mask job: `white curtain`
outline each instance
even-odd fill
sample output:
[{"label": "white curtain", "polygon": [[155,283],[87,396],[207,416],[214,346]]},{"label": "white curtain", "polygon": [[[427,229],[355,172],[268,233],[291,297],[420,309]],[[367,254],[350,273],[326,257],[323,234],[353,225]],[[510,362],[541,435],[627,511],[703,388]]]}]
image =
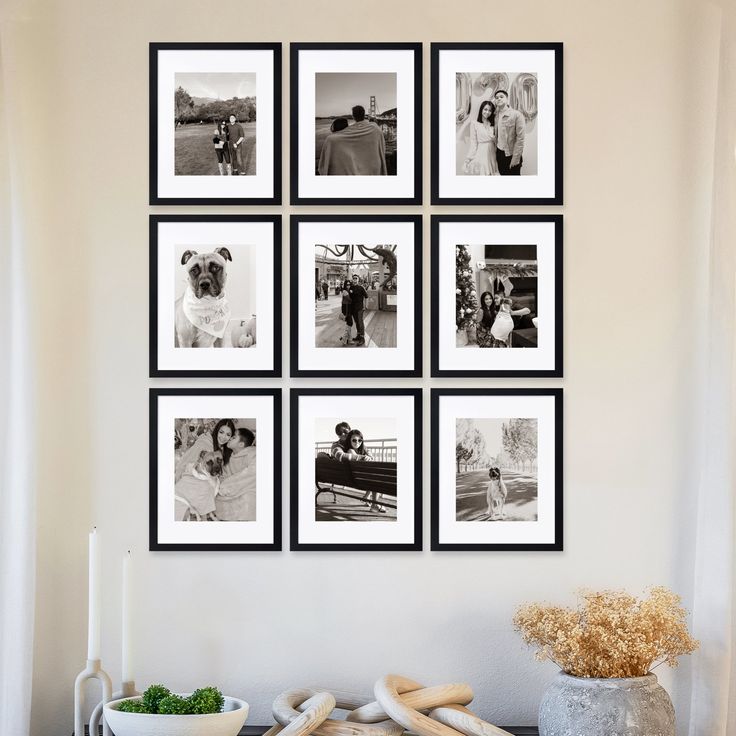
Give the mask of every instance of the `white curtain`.
[{"label": "white curtain", "polygon": [[721,3],[717,102],[712,191],[710,238],[702,252],[708,261],[708,314],[701,315],[709,327],[704,387],[700,421],[703,447],[699,488],[696,534],[693,622],[695,636],[701,640],[701,650],[694,656],[689,736],[726,736],[736,734],[736,563],[736,298],[736,5],[730,0]]},{"label": "white curtain", "polygon": [[31,451],[35,421],[31,396],[33,376],[30,348],[31,343],[27,281],[24,266],[21,194],[19,184],[19,146],[13,146],[10,122],[13,101],[21,91],[18,70],[13,67],[11,48],[6,25],[0,22],[0,271],[2,282],[0,289],[0,735],[5,736],[27,736],[29,732],[32,676],[35,578],[35,500]]}]

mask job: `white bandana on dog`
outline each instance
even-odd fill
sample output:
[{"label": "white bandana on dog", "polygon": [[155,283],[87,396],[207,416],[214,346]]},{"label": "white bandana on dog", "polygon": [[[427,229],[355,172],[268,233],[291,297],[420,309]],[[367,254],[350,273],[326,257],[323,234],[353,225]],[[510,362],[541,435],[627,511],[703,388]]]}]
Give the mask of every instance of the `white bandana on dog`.
[{"label": "white bandana on dog", "polygon": [[198,300],[189,286],[185,292],[182,303],[184,315],[197,328],[217,338],[222,338],[226,330],[231,314],[229,303],[225,297],[204,296]]}]

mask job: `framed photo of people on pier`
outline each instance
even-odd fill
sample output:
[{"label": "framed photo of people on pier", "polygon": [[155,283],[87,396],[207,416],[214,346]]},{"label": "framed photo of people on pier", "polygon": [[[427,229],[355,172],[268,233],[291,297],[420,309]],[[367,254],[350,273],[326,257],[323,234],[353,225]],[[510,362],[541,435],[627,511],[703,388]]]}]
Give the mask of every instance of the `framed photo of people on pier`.
[{"label": "framed photo of people on pier", "polygon": [[431,204],[468,205],[563,205],[563,132],[562,125],[563,43],[431,43],[432,118],[431,123]]},{"label": "framed photo of people on pier", "polygon": [[561,215],[436,215],[431,220],[431,320],[431,376],[436,377],[524,377],[563,377],[563,240]]},{"label": "framed photo of people on pier", "polygon": [[563,389],[451,389],[431,390],[431,459],[431,550],[436,551],[561,551],[563,547]]},{"label": "framed photo of people on pier", "polygon": [[290,286],[291,330],[290,372],[294,377],[417,377],[422,375],[422,217],[413,215],[346,216],[291,216]]},{"label": "framed photo of people on pier", "polygon": [[327,551],[422,550],[422,389],[341,389],[292,389],[290,398],[291,446],[294,452],[291,463],[290,549]]},{"label": "framed photo of people on pier", "polygon": [[291,43],[291,204],[317,204],[422,204],[422,43]]}]

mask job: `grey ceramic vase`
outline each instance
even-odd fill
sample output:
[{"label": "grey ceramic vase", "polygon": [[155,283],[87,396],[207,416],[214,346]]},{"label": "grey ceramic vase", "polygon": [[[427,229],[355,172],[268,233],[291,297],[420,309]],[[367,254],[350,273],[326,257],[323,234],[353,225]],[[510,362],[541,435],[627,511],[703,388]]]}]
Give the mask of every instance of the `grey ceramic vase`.
[{"label": "grey ceramic vase", "polygon": [[655,675],[651,674],[642,677],[601,679],[575,677],[560,671],[543,695],[539,713],[539,736],[642,736],[675,736],[675,715],[672,703],[666,691],[659,684]]}]

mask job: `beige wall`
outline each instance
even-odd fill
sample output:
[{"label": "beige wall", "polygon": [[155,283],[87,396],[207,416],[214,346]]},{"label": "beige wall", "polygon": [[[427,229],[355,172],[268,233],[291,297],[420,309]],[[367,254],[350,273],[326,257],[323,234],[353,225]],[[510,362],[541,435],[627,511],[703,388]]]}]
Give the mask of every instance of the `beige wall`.
[{"label": "beige wall", "polygon": [[[212,682],[252,702],[251,723],[269,723],[271,699],[285,687],[317,683],[366,692],[383,672],[402,672],[427,683],[466,680],[475,688],[477,712],[499,723],[533,724],[541,691],[556,668],[536,663],[511,629],[511,615],[519,602],[541,599],[565,600],[575,588],[666,584],[689,596],[691,563],[689,526],[695,360],[690,340],[698,329],[696,286],[703,270],[690,241],[697,234],[688,210],[697,178],[683,94],[693,84],[708,93],[708,65],[697,37],[697,17],[672,0],[580,0],[446,3],[435,0],[353,2],[158,1],[132,4],[105,0],[47,1],[10,6],[11,42],[2,52],[18,66],[18,141],[24,145],[23,193],[29,217],[27,228],[39,365],[39,476],[38,605],[33,713],[33,734],[67,733],[72,727],[72,683],[85,654],[86,531],[96,523],[104,541],[103,661],[116,680],[119,676],[120,562],[124,549],[133,548],[136,570],[135,672],[140,686],[159,680],[181,690]],[[429,140],[429,41],[563,41],[565,45],[565,206],[561,208],[391,208],[403,212],[562,212],[565,216],[565,381],[400,381],[400,385],[562,385],[565,389],[565,552],[551,553],[148,553],[148,389],[153,386],[331,385],[329,381],[153,381],[148,378],[148,214],[167,211],[202,212],[203,208],[148,208],[148,41],[342,40],[425,42],[425,141]],[[664,673],[682,721],[687,717],[687,664],[674,681]],[[425,314],[429,301],[428,219],[425,248]],[[208,212],[271,210],[209,208]],[[429,455],[424,463],[428,504]]]}]

